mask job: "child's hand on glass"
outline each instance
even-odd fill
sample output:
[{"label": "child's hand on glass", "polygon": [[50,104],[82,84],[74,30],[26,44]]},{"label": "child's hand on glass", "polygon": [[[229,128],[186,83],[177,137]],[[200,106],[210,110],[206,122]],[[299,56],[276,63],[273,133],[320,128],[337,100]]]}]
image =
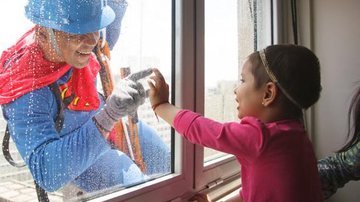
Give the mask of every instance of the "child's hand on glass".
[{"label": "child's hand on glass", "polygon": [[161,104],[170,102],[169,101],[169,86],[166,82],[163,76],[158,69],[154,68],[153,71],[154,74],[152,75],[148,81],[149,87],[150,87],[149,92],[149,97],[153,110],[155,110],[155,108]]}]

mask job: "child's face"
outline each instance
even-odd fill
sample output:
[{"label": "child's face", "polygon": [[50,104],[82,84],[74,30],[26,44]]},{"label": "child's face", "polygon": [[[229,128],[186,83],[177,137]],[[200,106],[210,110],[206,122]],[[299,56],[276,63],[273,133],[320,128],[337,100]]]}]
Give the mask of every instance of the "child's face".
[{"label": "child's face", "polygon": [[252,64],[250,60],[248,59],[247,59],[244,64],[242,70],[241,76],[242,76],[241,82],[234,91],[234,92],[236,96],[236,101],[238,104],[237,108],[238,114],[238,118],[242,118],[246,116],[253,116],[259,118],[260,112],[263,107],[262,102],[263,94],[263,88],[259,87],[261,88],[256,89],[255,86],[255,81],[252,71],[251,73],[252,68]]}]

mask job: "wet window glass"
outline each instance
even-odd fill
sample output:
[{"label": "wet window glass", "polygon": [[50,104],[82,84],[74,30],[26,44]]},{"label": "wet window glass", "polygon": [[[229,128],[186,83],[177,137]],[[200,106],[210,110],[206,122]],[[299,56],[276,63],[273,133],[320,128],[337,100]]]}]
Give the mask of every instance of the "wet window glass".
[{"label": "wet window glass", "polygon": [[[142,98],[145,98],[139,107],[129,101],[128,105],[121,89],[125,77],[155,67],[161,71],[167,81],[171,85],[172,35],[172,1],[164,0],[126,0],[90,1],[78,0],[53,2],[41,0],[30,0],[32,4],[28,5],[26,0],[2,0],[0,4],[0,26],[4,28],[0,35],[1,68],[0,72],[0,99],[2,110],[0,121],[0,138],[2,142],[7,125],[10,132],[9,153],[16,164],[26,162],[26,167],[17,168],[11,165],[0,152],[0,200],[17,201],[37,200],[34,181],[46,191],[50,201],[76,200],[93,198],[137,185],[170,174],[172,169],[171,158],[171,127],[156,117],[146,96],[148,74],[143,72],[129,82],[141,84]],[[111,97],[115,91],[123,102],[119,102]],[[108,123],[116,117],[120,117],[120,121],[114,121],[113,125]],[[66,2],[72,2],[75,5],[65,6]],[[41,26],[34,28],[34,22]],[[100,41],[106,39],[107,43]],[[109,25],[114,17],[113,23]]]},{"label": "wet window glass", "polygon": [[[215,0],[205,0],[205,84],[205,116],[223,122],[234,121],[238,120],[236,112],[236,106],[235,97],[233,91],[239,81],[243,62],[246,56],[269,42],[268,38],[270,31],[265,29],[270,28],[270,17],[266,17],[269,3],[257,0],[229,0],[220,2]],[[204,148],[204,163],[217,159],[226,155],[226,154],[208,148]]]}]

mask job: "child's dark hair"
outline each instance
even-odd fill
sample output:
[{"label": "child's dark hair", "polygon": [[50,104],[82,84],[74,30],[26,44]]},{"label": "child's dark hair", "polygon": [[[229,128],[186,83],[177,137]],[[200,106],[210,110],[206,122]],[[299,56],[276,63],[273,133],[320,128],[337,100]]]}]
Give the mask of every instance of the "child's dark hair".
[{"label": "child's dark hair", "polygon": [[[312,51],[305,47],[296,45],[272,45],[259,52],[256,52],[250,55],[250,59],[254,67],[252,71],[256,81],[256,87],[259,88],[271,80],[263,62],[267,63],[268,69],[276,78],[278,86],[282,95],[280,99],[283,105],[300,115],[302,114],[301,109],[306,109],[316,103],[320,96],[321,89],[322,89],[321,85],[320,66],[319,61],[315,54]],[[261,53],[264,54],[261,59]]]}]

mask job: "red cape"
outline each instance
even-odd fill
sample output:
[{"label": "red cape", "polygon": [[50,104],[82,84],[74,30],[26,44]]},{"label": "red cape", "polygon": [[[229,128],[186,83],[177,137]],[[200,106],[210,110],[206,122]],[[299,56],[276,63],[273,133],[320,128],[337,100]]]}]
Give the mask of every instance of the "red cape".
[{"label": "red cape", "polygon": [[[8,103],[31,91],[47,86],[61,78],[71,67],[71,66],[64,63],[54,63],[46,60],[41,49],[34,41],[34,28],[33,28],[23,35],[16,44],[2,53],[0,60],[0,105]],[[70,105],[69,108],[73,110],[91,110],[99,108],[99,99],[94,81],[99,70],[100,66],[94,55],[92,55],[88,65],[80,69],[74,68],[72,77],[67,84],[67,88],[71,89],[77,99],[76,105]]]}]

